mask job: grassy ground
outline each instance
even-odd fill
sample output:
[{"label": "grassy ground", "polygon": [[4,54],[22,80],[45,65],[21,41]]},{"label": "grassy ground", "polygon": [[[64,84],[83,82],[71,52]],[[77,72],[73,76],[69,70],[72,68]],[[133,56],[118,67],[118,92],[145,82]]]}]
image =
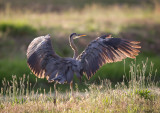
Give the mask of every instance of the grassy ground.
[{"label": "grassy ground", "polygon": [[[108,80],[101,80],[100,85],[92,84],[88,85],[88,89],[87,87],[84,91],[85,92],[81,92],[78,85],[76,85],[76,88],[73,93],[73,96],[71,96],[70,91],[63,92],[63,93],[58,90],[56,100],[57,101],[56,105],[54,104],[55,94],[52,93],[52,88],[48,93],[43,88],[43,93],[39,94],[40,90],[34,91],[33,89],[34,85],[31,89],[30,86],[29,81],[24,78],[25,77],[21,78],[21,82],[18,83],[15,76],[13,78],[12,83],[8,84],[6,80],[3,81],[4,86],[1,87],[0,102],[0,111],[3,112],[102,112],[100,113],[107,112],[126,112],[130,113],[135,112],[153,112],[158,113],[160,109],[160,90],[157,86],[157,83],[151,79],[152,75],[150,71],[150,76],[146,77],[144,76],[146,69],[147,64],[145,63],[140,67],[136,64],[132,64],[130,68],[130,79],[127,80],[128,85],[125,85],[124,81],[115,85],[115,88],[112,88],[112,83]],[[27,83],[25,86],[25,81]],[[18,86],[19,84],[20,88]]]},{"label": "grassy ground", "polygon": [[108,112],[106,113],[115,112],[126,112],[130,113],[135,112],[151,112],[158,113],[160,109],[160,95],[157,88],[151,89],[139,89],[135,90],[122,88],[120,89],[104,89],[105,86],[94,87],[92,84],[91,88],[95,88],[91,90],[91,91],[83,93],[77,92],[73,92],[75,93],[75,97],[70,98],[69,94],[58,94],[57,101],[57,106],[54,105],[54,98],[52,95],[46,94],[34,95],[25,97],[21,97],[26,99],[22,100],[12,101],[4,102],[4,100],[1,104],[0,109],[2,113],[5,112],[57,112],[62,112],[66,113],[71,112],[80,112],[78,113],[85,112],[97,112],[101,113]]}]

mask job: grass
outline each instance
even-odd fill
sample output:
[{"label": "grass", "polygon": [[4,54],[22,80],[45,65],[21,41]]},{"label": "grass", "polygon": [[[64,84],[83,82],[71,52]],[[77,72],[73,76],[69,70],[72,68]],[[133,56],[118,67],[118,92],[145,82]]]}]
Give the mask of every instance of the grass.
[{"label": "grass", "polygon": [[[80,92],[77,84],[74,92],[74,96],[70,96],[70,91],[63,92],[58,91],[58,96],[56,97],[57,101],[57,105],[54,105],[54,95],[52,89],[47,93],[44,88],[41,94],[40,89],[36,91],[33,90],[34,84],[32,87],[29,83],[28,79],[24,77],[20,78],[21,82],[18,83],[14,75],[11,84],[6,81],[3,81],[4,85],[1,89],[0,102],[0,108],[1,112],[130,112],[158,112],[160,109],[160,93],[157,84],[154,80],[150,79],[153,75],[148,76],[144,76],[146,72],[147,64],[145,61],[144,63],[136,65],[135,63],[131,64],[130,69],[130,79],[128,79],[128,85],[125,85],[124,81],[115,85],[115,88],[112,88],[112,84],[108,79],[104,80],[101,80],[101,83],[99,85],[93,84],[88,85],[88,90],[86,88],[84,92]],[[139,69],[139,65],[142,65]],[[20,87],[19,89],[18,84]]]},{"label": "grass", "polygon": [[154,1],[147,0],[143,1],[135,0],[129,0],[131,1],[125,0],[97,0],[99,1],[85,0],[77,1],[71,0],[67,1],[63,0],[59,1],[60,0],[47,0],[44,2],[43,0],[39,0],[36,4],[33,4],[31,0],[24,1],[18,0],[13,0],[15,1],[9,0],[4,1],[0,2],[1,8],[3,10],[13,9],[14,10],[19,10],[24,11],[29,10],[36,12],[51,12],[56,10],[57,11],[61,12],[65,10],[71,9],[75,9],[80,10],[87,6],[94,4],[96,4],[101,5],[105,7],[117,4],[123,5],[127,5],[131,7],[132,6],[138,6],[143,7],[147,6],[151,7],[155,7],[155,4],[158,3],[158,0],[152,0]]},{"label": "grass", "polygon": [[[153,50],[157,53],[159,53],[159,33],[160,23],[159,19],[160,17],[159,10],[159,6],[157,3],[155,7],[142,7],[138,6],[130,7],[127,5],[113,5],[105,7],[105,6],[97,4],[93,4],[91,5],[87,5],[83,8],[81,10],[75,9],[64,10],[63,12],[54,11],[50,12],[42,13],[38,13],[28,9],[28,10],[24,11],[14,10],[10,7],[5,10],[0,12],[0,28],[0,43],[3,43],[4,38],[9,41],[12,39],[14,43],[10,50],[7,49],[6,51],[18,51],[19,54],[24,53],[18,48],[24,48],[23,52],[26,51],[28,45],[34,37],[42,35],[50,34],[53,40],[54,48],[59,49],[59,54],[67,56],[71,56],[71,51],[69,51],[68,40],[69,35],[74,32],[86,34],[89,37],[77,40],[81,44],[77,44],[82,51],[90,41],[101,35],[108,33],[112,33],[116,37],[121,37],[134,40],[142,41],[142,49],[146,48],[146,50]],[[2,48],[2,51],[0,55],[3,57],[6,57],[6,54]],[[12,57],[15,55],[10,53],[7,57],[11,56]],[[8,48],[7,46],[3,45],[3,48]],[[18,54],[16,52],[15,56]]]},{"label": "grass", "polygon": [[27,11],[25,13],[19,12],[15,12],[15,11],[11,9],[7,12],[2,12],[0,13],[1,17],[0,21],[13,21],[11,22],[18,21],[22,21],[22,20],[28,23],[37,28],[42,28],[49,29],[46,31],[52,30],[51,34],[55,34],[61,33],[59,34],[70,33],[70,31],[72,31],[77,30],[74,32],[81,32],[85,33],[92,32],[107,32],[118,33],[121,29],[122,25],[123,26],[129,25],[132,20],[132,24],[137,23],[137,21],[139,21],[143,20],[143,22],[152,19],[153,22],[159,22],[159,18],[160,14],[156,13],[156,9],[153,9],[149,7],[145,8],[139,7],[133,7],[133,8],[125,6],[111,5],[113,6],[107,7],[102,6],[100,5],[94,4],[92,5],[87,6],[80,10],[70,9],[71,10],[66,10],[60,13],[59,12],[55,12],[39,13]]},{"label": "grass", "polygon": [[12,37],[16,37],[20,38],[21,36],[21,38],[25,36],[31,36],[29,35],[34,36],[35,36],[37,31],[36,30],[36,29],[26,24],[21,22],[15,23],[7,21],[8,22],[3,21],[5,22],[0,22],[0,30],[1,34],[3,34],[7,37],[8,36]]},{"label": "grass", "polygon": [[[61,55],[70,56],[72,54],[68,45],[68,38],[70,34],[74,32],[86,34],[89,37],[80,39],[78,41],[79,48],[82,50],[86,47],[89,42],[99,36],[108,33],[112,33],[116,37],[120,37],[129,39],[136,40],[143,42],[142,45],[142,49],[154,51],[159,54],[159,47],[160,49],[159,43],[160,43],[159,39],[160,33],[159,29],[160,25],[159,17],[160,19],[159,10],[159,6],[160,5],[156,4],[156,8],[148,7],[140,7],[136,6],[134,7],[130,7],[126,5],[113,5],[105,7],[101,5],[95,4],[91,4],[93,5],[88,5],[80,10],[76,9],[72,9],[66,10],[62,12],[52,11],[54,12],[39,13],[30,11],[29,9],[23,12],[18,10],[14,10],[10,7],[4,11],[0,12],[0,26],[5,30],[0,30],[0,43],[3,43],[4,38],[9,41],[12,39],[15,44],[9,48],[12,50],[5,50],[7,51],[18,51],[19,54],[24,53],[18,48],[24,48],[23,51],[26,51],[28,45],[34,37],[42,35],[50,34],[53,40],[54,48],[56,48]],[[5,58],[8,53],[2,52],[0,48],[1,56]],[[12,57],[15,55],[10,53],[7,57]],[[7,46],[3,45],[2,49],[3,48],[8,48]],[[17,56],[16,52],[15,56]]]},{"label": "grass", "polygon": [[[129,77],[129,71],[130,63],[134,61],[135,60],[130,59],[126,59],[125,61],[114,63],[104,65],[89,81],[85,78],[87,77],[83,77],[82,82],[87,81],[87,83],[92,83],[97,82],[95,83],[100,83],[100,80],[98,79],[104,80],[102,79],[107,79],[111,80],[111,82],[115,84],[119,81],[123,81],[123,75],[125,75],[128,79]],[[11,80],[12,79],[12,75],[16,75],[18,78],[23,76],[23,74],[31,76],[30,77],[30,81],[33,85],[36,77],[32,74],[29,68],[28,68],[26,60],[21,59],[17,59],[13,58],[14,59],[1,59],[0,62],[0,81],[1,81],[5,78],[7,78],[7,80]],[[156,62],[154,65],[154,69],[155,69],[159,70],[160,68],[159,58],[157,55],[157,57],[153,55],[152,57],[150,53],[150,57],[148,61],[148,65],[152,63]],[[48,84],[46,79],[38,79],[39,84],[38,82],[36,86],[37,87],[41,87],[45,88],[49,90],[49,87],[53,85],[52,84]],[[142,54],[141,55],[137,57],[136,61],[137,63],[141,63],[143,59],[144,59],[146,55]],[[150,75],[149,74],[150,67],[147,67],[146,74],[146,75]],[[158,80],[160,77],[160,73],[158,70],[156,78]],[[75,82],[79,82],[80,81],[76,79],[76,77],[74,78]],[[65,87],[63,85],[59,87],[64,87],[63,90]],[[13,71],[8,71],[8,70],[12,70]],[[2,82],[0,85],[1,86],[2,86]]]}]

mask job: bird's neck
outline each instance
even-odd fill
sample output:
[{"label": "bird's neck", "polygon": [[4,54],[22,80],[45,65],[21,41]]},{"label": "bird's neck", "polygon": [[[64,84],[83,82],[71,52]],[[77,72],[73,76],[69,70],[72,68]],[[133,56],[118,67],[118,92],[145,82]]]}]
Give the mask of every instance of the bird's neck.
[{"label": "bird's neck", "polygon": [[74,52],[73,58],[76,59],[78,55],[78,50],[74,43],[73,38],[69,38],[69,42],[71,47]]}]

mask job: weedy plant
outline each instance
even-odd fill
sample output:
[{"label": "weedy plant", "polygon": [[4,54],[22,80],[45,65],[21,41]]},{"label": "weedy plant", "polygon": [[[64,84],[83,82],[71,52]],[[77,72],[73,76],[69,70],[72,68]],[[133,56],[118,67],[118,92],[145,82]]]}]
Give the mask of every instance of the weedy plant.
[{"label": "weedy plant", "polygon": [[[85,83],[88,87],[85,92],[81,92],[76,83],[76,89],[73,96],[70,95],[70,90],[63,93],[57,92],[57,105],[54,105],[54,93],[52,93],[52,88],[47,94],[45,89],[38,89],[36,92],[34,89],[36,83],[33,85],[29,83],[29,75],[27,78],[25,75],[21,78],[17,79],[16,76],[12,76],[13,80],[11,81],[3,80],[3,87],[1,87],[0,102],[0,112],[130,112],[160,112],[160,90],[158,87],[158,82],[155,81],[155,78],[157,70],[156,70],[154,75],[153,63],[152,62],[148,68],[148,58],[146,62],[142,62],[142,64],[136,64],[136,60],[130,64],[129,78],[126,77],[125,73],[123,82],[117,83],[114,88],[112,84],[108,79],[100,81],[102,82],[98,85],[94,83],[90,84]],[[149,69],[149,75],[145,72]]]}]

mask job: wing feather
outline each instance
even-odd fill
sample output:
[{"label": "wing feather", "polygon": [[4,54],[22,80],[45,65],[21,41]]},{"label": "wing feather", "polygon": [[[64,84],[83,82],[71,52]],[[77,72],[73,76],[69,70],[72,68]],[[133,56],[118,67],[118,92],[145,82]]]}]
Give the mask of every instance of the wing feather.
[{"label": "wing feather", "polygon": [[[73,66],[77,65],[77,61],[71,58],[62,58],[55,53],[52,47],[51,40],[49,35],[45,35],[47,36],[41,36],[36,38],[32,41],[28,47],[27,52],[27,61],[28,65],[31,70],[38,78],[42,78],[46,77],[47,78],[49,82],[56,81],[60,82],[58,83],[63,83],[67,82],[70,83],[73,78],[74,72],[75,70],[70,71],[72,70],[70,69],[74,67]],[[75,67],[76,70],[77,71],[77,70]],[[78,73],[79,71],[77,72]]]},{"label": "wing feather", "polygon": [[142,47],[141,46],[136,44],[138,44],[141,42],[136,41],[132,41],[124,39],[116,38],[102,38],[100,37],[90,43],[87,47],[77,58],[77,59],[81,64],[81,71],[85,74],[88,79],[94,74],[95,74],[98,69],[103,65],[106,63],[109,63],[121,61],[126,58],[128,57],[131,58],[135,58],[135,56],[137,56],[140,51],[137,49]]}]

